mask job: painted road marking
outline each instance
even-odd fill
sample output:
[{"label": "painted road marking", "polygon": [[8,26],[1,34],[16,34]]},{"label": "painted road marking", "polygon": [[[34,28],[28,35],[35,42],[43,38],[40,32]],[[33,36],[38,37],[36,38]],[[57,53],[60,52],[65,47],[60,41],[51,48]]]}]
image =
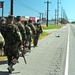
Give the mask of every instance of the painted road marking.
[{"label": "painted road marking", "polygon": [[63,75],[68,75],[69,63],[69,41],[70,29],[70,24],[68,30],[68,35],[67,48],[66,57],[65,70],[65,74]]}]

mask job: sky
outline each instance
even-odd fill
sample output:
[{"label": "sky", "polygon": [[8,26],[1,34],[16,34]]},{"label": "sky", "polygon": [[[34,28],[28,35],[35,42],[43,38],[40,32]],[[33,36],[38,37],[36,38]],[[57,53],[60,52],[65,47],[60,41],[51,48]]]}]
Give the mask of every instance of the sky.
[{"label": "sky", "polygon": [[[46,17],[47,7],[47,3],[43,3],[48,1],[46,0],[14,0],[14,10],[13,8],[14,12],[13,11],[15,17],[16,16],[18,15],[23,16],[31,16],[38,17],[41,15],[38,13],[43,13],[43,17]],[[64,9],[69,21],[75,21],[75,0],[59,0],[59,13],[59,17],[61,17],[61,9],[63,6],[63,10]],[[57,2],[58,0],[47,0],[52,3],[49,3],[49,19],[54,19],[55,17],[55,9],[57,9]],[[10,13],[10,1],[12,0],[0,0],[0,1],[4,1],[4,16],[8,16]],[[2,14],[2,8],[0,8],[0,17]]]}]

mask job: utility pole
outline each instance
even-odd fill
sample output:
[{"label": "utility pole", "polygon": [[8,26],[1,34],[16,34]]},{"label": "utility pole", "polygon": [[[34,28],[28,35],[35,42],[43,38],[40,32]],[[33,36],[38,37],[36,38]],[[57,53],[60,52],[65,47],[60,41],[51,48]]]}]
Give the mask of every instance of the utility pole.
[{"label": "utility pole", "polygon": [[57,0],[57,26],[59,22],[59,0]]},{"label": "utility pole", "polygon": [[42,21],[43,19],[43,12],[42,14]]},{"label": "utility pole", "polygon": [[3,19],[4,7],[4,1],[0,1],[0,8],[2,8],[2,17]]},{"label": "utility pole", "polygon": [[63,8],[63,19],[65,19],[65,10]]},{"label": "utility pole", "polygon": [[[43,13],[39,13],[40,15],[40,20],[44,19],[43,18]],[[42,19],[41,17],[42,15]]]},{"label": "utility pole", "polygon": [[2,17],[3,19],[4,7],[4,0],[2,3]]},{"label": "utility pole", "polygon": [[61,7],[61,23],[62,25],[63,13],[63,7]]},{"label": "utility pole", "polygon": [[10,12],[10,15],[13,15],[13,2],[15,1],[11,0]]},{"label": "utility pole", "polygon": [[56,23],[56,12],[57,10],[55,8],[55,25]]},{"label": "utility pole", "polygon": [[48,20],[49,8],[49,3],[52,3],[47,0],[48,1],[43,3],[47,3],[47,28],[48,26]]},{"label": "utility pole", "polygon": [[41,21],[41,14],[42,13],[39,13],[40,15],[39,17]]}]

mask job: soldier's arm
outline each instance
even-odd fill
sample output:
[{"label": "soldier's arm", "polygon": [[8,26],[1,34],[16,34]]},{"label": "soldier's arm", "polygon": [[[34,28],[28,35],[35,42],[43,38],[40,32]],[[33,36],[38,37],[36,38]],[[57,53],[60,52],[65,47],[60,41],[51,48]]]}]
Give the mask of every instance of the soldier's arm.
[{"label": "soldier's arm", "polygon": [[25,25],[21,24],[21,31],[23,40],[25,40],[26,35],[26,31],[24,26]]},{"label": "soldier's arm", "polygon": [[39,24],[40,28],[40,33],[43,33],[43,30],[41,24]]},{"label": "soldier's arm", "polygon": [[19,29],[16,25],[15,28],[15,35],[18,37],[15,39],[19,39],[17,40],[22,42],[22,37]]}]

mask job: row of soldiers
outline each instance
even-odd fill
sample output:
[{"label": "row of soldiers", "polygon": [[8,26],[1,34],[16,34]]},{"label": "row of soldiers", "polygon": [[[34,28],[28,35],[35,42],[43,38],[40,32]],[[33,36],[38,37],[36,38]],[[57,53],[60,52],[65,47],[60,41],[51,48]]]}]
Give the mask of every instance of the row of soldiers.
[{"label": "row of soldiers", "polygon": [[19,50],[22,50],[22,46],[24,51],[25,50],[26,52],[26,48],[27,49],[31,50],[31,43],[33,38],[33,44],[35,48],[37,45],[40,34],[41,33],[43,32],[42,29],[40,22],[40,20],[37,20],[37,23],[32,24],[32,20],[30,18],[28,21],[24,21],[22,24],[21,20],[21,16],[17,16],[15,20],[13,15],[9,15],[7,19],[7,20],[4,18],[1,19],[0,24],[0,31],[5,41],[4,50],[5,55],[7,56],[8,62],[8,68],[7,68],[9,72],[15,71],[14,70],[13,65],[14,65],[20,61],[18,61],[19,57]]}]

